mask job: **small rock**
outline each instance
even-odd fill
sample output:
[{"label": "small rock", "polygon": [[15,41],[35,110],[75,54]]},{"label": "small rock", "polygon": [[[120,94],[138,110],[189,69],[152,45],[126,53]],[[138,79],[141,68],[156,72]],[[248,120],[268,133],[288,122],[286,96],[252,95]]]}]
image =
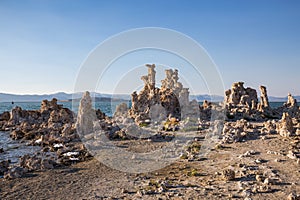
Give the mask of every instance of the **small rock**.
[{"label": "small rock", "polygon": [[295,194],[296,193],[292,193],[288,195],[287,200],[300,200],[300,196]]},{"label": "small rock", "polygon": [[231,169],[226,169],[224,170],[223,170],[222,174],[222,178],[227,181],[231,181],[235,179],[235,172]]},{"label": "small rock", "polygon": [[10,133],[10,137],[15,140],[16,140],[20,139],[24,137],[25,133],[20,130],[15,130]]},{"label": "small rock", "polygon": [[165,192],[167,191],[165,187],[161,186],[158,188],[158,192],[160,193]]},{"label": "small rock", "polygon": [[121,191],[121,193],[128,193],[128,190],[127,190],[123,188]]},{"label": "small rock", "polygon": [[252,195],[252,193],[250,189],[247,189],[243,191],[242,194],[243,197],[248,197]]},{"label": "small rock", "polygon": [[258,153],[253,150],[249,150],[251,151],[247,151],[243,154],[239,156],[239,158],[246,157],[250,157],[252,155],[256,155],[254,154]]},{"label": "small rock", "polygon": [[48,159],[42,159],[35,156],[24,155],[24,156],[20,158],[20,166],[29,170],[30,171],[32,171],[44,169],[53,169],[55,164],[57,164],[53,161]]},{"label": "small rock", "polygon": [[266,178],[263,183],[265,185],[275,185],[276,184],[276,180],[271,178]]},{"label": "small rock", "polygon": [[68,157],[73,156],[78,156],[79,154],[79,152],[68,152],[66,153],[65,153],[62,155]]},{"label": "small rock", "polygon": [[267,154],[275,154],[275,152],[273,151],[267,151]]},{"label": "small rock", "polygon": [[9,168],[10,160],[3,160],[5,161],[1,161],[0,164],[0,175],[5,175],[3,174],[9,170]]},{"label": "small rock", "polygon": [[266,185],[263,185],[259,186],[258,190],[259,188],[259,192],[265,193],[266,192],[270,192],[271,190],[270,186]]},{"label": "small rock", "polygon": [[255,163],[260,164],[264,162],[265,161],[261,159],[257,159],[256,158]]},{"label": "small rock", "polygon": [[63,146],[63,144],[59,143],[58,144],[54,144],[53,147],[56,148],[62,148]]},{"label": "small rock", "polygon": [[42,139],[42,137],[36,140],[35,141],[34,143],[37,144],[41,144],[42,142],[43,137]]},{"label": "small rock", "polygon": [[297,158],[296,154],[292,151],[289,151],[287,155],[287,157],[289,157],[291,159],[297,159]]},{"label": "small rock", "polygon": [[146,193],[146,191],[144,190],[138,190],[137,193],[137,195],[141,197],[145,195]]},{"label": "small rock", "polygon": [[257,181],[258,182],[262,182],[263,180],[263,176],[261,175],[256,175],[256,177],[255,177]]},{"label": "small rock", "polygon": [[10,179],[19,178],[23,176],[23,174],[27,172],[28,171],[21,167],[15,167],[11,169],[6,173],[5,172],[4,178],[6,179]]}]

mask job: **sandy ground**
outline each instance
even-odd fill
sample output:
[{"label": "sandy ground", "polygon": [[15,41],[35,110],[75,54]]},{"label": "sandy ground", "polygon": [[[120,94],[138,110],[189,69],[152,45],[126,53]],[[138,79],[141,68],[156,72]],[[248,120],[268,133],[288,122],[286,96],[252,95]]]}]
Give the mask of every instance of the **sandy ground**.
[{"label": "sandy ground", "polygon": [[[1,199],[244,199],[247,197],[253,199],[286,199],[289,194],[293,192],[300,193],[300,165],[294,160],[287,157],[286,154],[290,147],[292,140],[283,138],[278,135],[269,135],[264,140],[259,138],[229,145],[225,145],[221,148],[217,148],[213,150],[204,158],[199,161],[189,161],[185,159],[179,159],[174,163],[162,169],[150,173],[136,174],[125,173],[109,168],[95,159],[65,167],[39,172],[28,173],[25,177],[11,180],[0,179],[0,195]],[[138,151],[144,148],[153,149],[157,143],[152,144],[144,140],[145,141],[119,141],[117,145],[123,145],[125,149],[133,148]],[[266,185],[256,180],[256,175],[261,175],[267,177],[269,172],[276,175],[276,182],[271,184]],[[234,170],[236,174],[235,179],[231,181],[226,181],[222,179],[222,170],[226,168],[230,168]],[[247,157],[238,157],[242,154],[253,149],[256,153]],[[265,188],[255,192],[255,188]],[[278,152],[278,154],[269,153],[273,151]],[[254,162],[261,159],[261,163]]]}]

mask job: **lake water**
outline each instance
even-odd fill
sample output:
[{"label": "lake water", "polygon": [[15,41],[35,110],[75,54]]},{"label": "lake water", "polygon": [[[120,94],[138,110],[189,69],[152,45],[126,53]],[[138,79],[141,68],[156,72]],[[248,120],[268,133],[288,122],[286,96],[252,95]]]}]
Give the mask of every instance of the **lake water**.
[{"label": "lake water", "polygon": [[18,162],[19,157],[28,154],[35,154],[33,153],[41,149],[41,147],[37,146],[29,146],[24,143],[21,142],[16,140],[12,140],[9,136],[9,132],[1,132],[0,130],[0,148],[4,148],[4,152],[2,153],[0,153],[0,161],[7,160],[11,160],[12,163],[14,163]]},{"label": "lake water", "polygon": [[[40,109],[41,103],[42,102],[14,102],[14,104],[13,104],[10,102],[0,102],[0,113],[2,113],[6,111],[12,111],[10,110],[17,106],[21,107],[24,110],[36,110]],[[112,102],[95,102],[93,106],[95,109],[99,109],[103,112],[108,116],[112,116],[113,112],[114,113],[116,106],[122,103],[126,103],[129,107],[130,105],[129,101],[114,101]],[[74,111],[75,112],[77,112],[79,104],[79,102],[74,102],[74,105],[72,105],[72,102],[58,102],[58,104],[62,104],[64,106],[62,107],[68,108]]]}]

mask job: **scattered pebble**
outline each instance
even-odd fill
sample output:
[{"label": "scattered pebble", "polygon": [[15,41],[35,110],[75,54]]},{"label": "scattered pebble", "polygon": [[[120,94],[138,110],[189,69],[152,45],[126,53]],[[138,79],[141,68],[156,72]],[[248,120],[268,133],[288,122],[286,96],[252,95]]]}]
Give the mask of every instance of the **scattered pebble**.
[{"label": "scattered pebble", "polygon": [[276,184],[276,180],[271,178],[266,178],[263,183],[265,185],[275,185]]},{"label": "scattered pebble", "polygon": [[300,196],[295,194],[296,193],[290,193],[287,198],[287,200],[299,200],[300,198]]},{"label": "scattered pebble", "polygon": [[263,182],[264,179],[262,175],[256,175],[256,177],[255,177],[258,183],[259,182]]},{"label": "scattered pebble", "polygon": [[227,169],[223,170],[222,174],[222,178],[227,181],[231,181],[235,179],[235,171],[234,171],[231,169]]},{"label": "scattered pebble", "polygon": [[68,153],[65,153],[62,155],[67,157],[79,155],[79,152],[66,152]]},{"label": "scattered pebble", "polygon": [[289,151],[287,155],[288,158],[293,159],[297,159],[297,158],[296,154],[292,151]]},{"label": "scattered pebble", "polygon": [[256,164],[260,164],[264,162],[264,160],[260,159],[256,159],[255,162]]},{"label": "scattered pebble", "polygon": [[63,144],[59,143],[60,144],[54,144],[53,147],[55,148],[59,148],[63,147]]}]

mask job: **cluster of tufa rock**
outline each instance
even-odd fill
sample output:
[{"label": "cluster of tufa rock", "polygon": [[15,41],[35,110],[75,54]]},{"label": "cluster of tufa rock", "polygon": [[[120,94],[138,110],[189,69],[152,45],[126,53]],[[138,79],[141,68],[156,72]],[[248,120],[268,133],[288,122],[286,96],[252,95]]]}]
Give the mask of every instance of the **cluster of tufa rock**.
[{"label": "cluster of tufa rock", "polygon": [[[45,100],[42,101],[41,106],[39,110],[24,110],[20,107],[16,107],[11,110],[11,112],[5,112],[0,115],[0,129],[3,131],[10,131],[10,137],[15,140],[20,140],[27,141],[27,144],[41,146],[42,154],[37,151],[35,155],[31,156],[26,155],[20,158],[18,166],[10,166],[10,161],[3,161],[0,165],[0,174],[7,178],[16,178],[21,176],[28,171],[34,171],[44,169],[50,169],[60,164],[67,165],[74,162],[86,160],[90,155],[82,144],[77,131],[76,128],[74,113],[69,109],[57,104],[57,99],[53,98],[51,101]],[[44,152],[50,152],[54,157],[50,160],[43,157]],[[102,112],[93,110],[94,116],[102,118],[104,116]],[[79,117],[78,123],[83,123],[90,120],[88,117],[83,119]],[[83,99],[87,98],[85,95]],[[70,157],[69,154],[73,154]]]},{"label": "cluster of tufa rock", "polygon": [[289,137],[293,135],[294,133],[294,127],[292,119],[289,115],[288,113],[283,113],[282,118],[277,125],[277,131],[281,136],[285,137]]},{"label": "cluster of tufa rock", "polygon": [[264,121],[270,119],[280,119],[284,113],[288,113],[290,117],[300,118],[300,112],[299,107],[295,98],[290,94],[288,94],[288,98],[286,103],[282,106],[278,108],[271,108],[268,98],[267,90],[265,86],[260,86],[260,101],[258,101],[258,96],[256,90],[249,87],[245,88],[244,86],[244,82],[238,82],[233,84],[231,88],[225,92],[225,98],[224,102],[226,106],[226,110],[228,119],[233,120],[240,119],[242,118],[247,120],[258,121]]},{"label": "cluster of tufa rock", "polygon": [[73,122],[74,122],[73,112],[67,108],[63,108],[62,105],[57,105],[57,99],[53,98],[51,101],[45,100],[42,101],[40,110],[24,110],[20,107],[16,107],[12,109],[10,113],[2,113],[2,121],[0,121],[0,125],[1,130],[7,131],[11,131],[10,136],[14,139],[36,140],[42,137],[51,137],[55,140],[68,140],[75,137],[74,132]]},{"label": "cluster of tufa rock", "polygon": [[138,93],[136,91],[131,94],[132,99],[132,106],[129,112],[129,116],[134,119],[137,124],[146,123],[150,121],[160,121],[169,117],[179,119],[190,117],[200,118],[200,109],[199,105],[197,101],[189,102],[189,93],[188,88],[183,88],[183,84],[179,82],[178,70],[174,70],[170,69],[165,70],[166,78],[160,82],[162,83],[161,88],[155,87],[155,77],[156,73],[154,64],[151,65],[146,65],[148,68],[148,75],[142,76],[141,78],[144,82],[144,86],[142,90]]},{"label": "cluster of tufa rock", "polygon": [[250,109],[256,109],[258,102],[257,94],[256,90],[249,87],[248,88],[244,88],[244,82],[238,82],[233,84],[231,88],[225,92],[225,103],[229,106],[246,106]]},{"label": "cluster of tufa rock", "polygon": [[225,92],[225,102],[227,113],[227,117],[230,119],[238,119],[243,118],[249,120],[261,120],[264,116],[270,117],[274,117],[274,112],[270,108],[268,99],[267,90],[265,86],[260,86],[260,90],[261,94],[259,103],[258,98],[257,91],[254,89],[249,87],[245,88],[244,86],[244,82],[237,82],[232,85],[231,89]]}]

